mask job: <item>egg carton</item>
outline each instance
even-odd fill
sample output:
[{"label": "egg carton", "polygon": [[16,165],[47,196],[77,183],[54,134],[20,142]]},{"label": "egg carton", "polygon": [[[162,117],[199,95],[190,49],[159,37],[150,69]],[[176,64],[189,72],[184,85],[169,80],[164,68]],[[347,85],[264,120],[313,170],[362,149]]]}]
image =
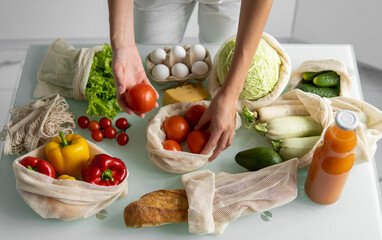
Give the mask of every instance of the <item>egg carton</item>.
[{"label": "egg carton", "polygon": [[202,81],[206,79],[210,73],[212,68],[212,63],[211,56],[207,48],[205,48],[206,52],[206,56],[203,61],[207,64],[209,68],[207,73],[203,75],[199,75],[191,72],[191,68],[193,64],[197,61],[195,57],[193,52],[190,51],[192,45],[185,45],[183,46],[186,51],[186,55],[181,62],[185,64],[188,67],[189,73],[188,75],[182,78],[177,77],[171,74],[171,70],[172,66],[176,63],[175,58],[170,52],[172,47],[168,46],[164,47],[166,53],[166,57],[163,64],[169,68],[170,72],[170,76],[163,80],[156,79],[152,74],[152,69],[158,64],[156,64],[150,60],[150,56],[151,52],[147,55],[146,60],[148,71],[149,76],[159,85],[164,85],[169,82],[178,82],[182,83],[190,79],[195,79],[199,81]]}]

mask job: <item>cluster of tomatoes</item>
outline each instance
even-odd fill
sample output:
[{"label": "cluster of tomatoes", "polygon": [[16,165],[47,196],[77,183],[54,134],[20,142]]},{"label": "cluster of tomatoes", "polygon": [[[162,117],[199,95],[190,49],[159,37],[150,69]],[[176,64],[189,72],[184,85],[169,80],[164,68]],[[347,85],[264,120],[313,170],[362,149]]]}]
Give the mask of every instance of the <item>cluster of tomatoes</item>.
[{"label": "cluster of tomatoes", "polygon": [[[92,132],[91,136],[94,141],[101,142],[104,138],[111,139],[116,139],[117,143],[122,146],[126,145],[129,141],[129,137],[125,131],[131,126],[126,118],[122,117],[116,120],[115,125],[116,128],[114,128],[111,120],[105,117],[101,118],[99,121],[93,120],[90,121],[88,117],[82,116],[78,118],[77,122],[80,128],[86,129],[87,128]],[[115,130],[118,129],[119,131]]]},{"label": "cluster of tomatoes", "polygon": [[163,129],[166,135],[167,140],[162,143],[164,149],[168,150],[177,151],[183,151],[181,145],[186,139],[187,145],[191,153],[199,154],[203,149],[207,143],[210,137],[210,132],[206,130],[209,126],[208,124],[199,130],[194,130],[194,128],[201,118],[206,110],[205,106],[199,105],[192,105],[187,111],[184,117],[177,115],[172,116],[165,120],[163,124]]}]

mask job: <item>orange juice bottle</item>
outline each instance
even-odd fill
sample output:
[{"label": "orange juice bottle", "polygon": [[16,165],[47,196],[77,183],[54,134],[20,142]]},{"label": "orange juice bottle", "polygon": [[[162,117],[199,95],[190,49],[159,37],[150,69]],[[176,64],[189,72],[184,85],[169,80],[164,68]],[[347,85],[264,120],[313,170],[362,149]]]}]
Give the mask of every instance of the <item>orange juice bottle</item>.
[{"label": "orange juice bottle", "polygon": [[354,112],[346,110],[341,110],[336,114],[335,122],[325,132],[323,145],[317,147],[314,153],[305,184],[305,191],[308,197],[315,203],[326,205],[334,203],[339,199],[350,171],[354,163],[354,156],[353,149],[355,148],[357,141],[357,137],[355,130],[358,124],[358,120],[357,116]]}]

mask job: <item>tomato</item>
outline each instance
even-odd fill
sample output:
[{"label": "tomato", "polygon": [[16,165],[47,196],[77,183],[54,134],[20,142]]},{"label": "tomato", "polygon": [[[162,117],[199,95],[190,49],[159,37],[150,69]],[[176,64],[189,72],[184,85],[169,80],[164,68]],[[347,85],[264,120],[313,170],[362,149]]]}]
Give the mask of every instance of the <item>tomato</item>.
[{"label": "tomato", "polygon": [[99,124],[96,120],[91,120],[93,121],[90,121],[88,125],[88,129],[92,132],[96,130],[99,130],[100,129],[100,125]]},{"label": "tomato", "polygon": [[150,111],[155,107],[156,99],[156,93],[152,86],[149,85],[144,83],[140,83],[135,85],[127,91],[126,90],[125,99],[127,104],[134,112],[138,114],[145,113]]},{"label": "tomato", "polygon": [[172,151],[182,151],[182,149],[179,143],[173,140],[166,140],[166,141],[162,143],[164,149]]},{"label": "tomato", "polygon": [[210,134],[208,131],[204,130],[196,130],[190,132],[187,137],[187,144],[190,151],[192,153],[200,154],[200,153],[203,149],[209,140],[210,136]]},{"label": "tomato", "polygon": [[78,118],[77,122],[80,128],[85,129],[88,127],[89,122],[89,118],[85,116],[82,116]]},{"label": "tomato", "polygon": [[105,137],[109,139],[112,139],[116,137],[117,133],[116,129],[114,127],[110,126],[109,126],[105,128],[104,128],[103,132]]},{"label": "tomato", "polygon": [[127,130],[125,129],[129,128],[129,124],[127,119],[122,117],[123,118],[119,118],[115,123],[116,127],[121,130]]},{"label": "tomato", "polygon": [[103,140],[104,136],[103,132],[102,131],[98,129],[99,130],[96,130],[92,131],[91,138],[92,136],[92,139],[98,142],[101,142]]},{"label": "tomato", "polygon": [[204,106],[200,105],[192,105],[187,111],[185,115],[185,117],[189,124],[191,128],[194,128],[196,126],[200,119],[203,115],[206,110],[206,109]]},{"label": "tomato", "polygon": [[189,133],[190,129],[189,125],[185,118],[182,117],[182,116],[176,115],[165,120],[163,124],[163,130],[165,131],[167,139],[175,140],[179,143],[183,142],[186,138],[188,133]]},{"label": "tomato", "polygon": [[104,118],[101,118],[99,122],[100,128],[104,129],[110,126],[112,126],[112,121],[106,117],[102,117]]},{"label": "tomato", "polygon": [[123,133],[119,133],[117,137],[117,143],[122,146],[126,145],[129,141],[129,137],[126,133],[122,132]]}]

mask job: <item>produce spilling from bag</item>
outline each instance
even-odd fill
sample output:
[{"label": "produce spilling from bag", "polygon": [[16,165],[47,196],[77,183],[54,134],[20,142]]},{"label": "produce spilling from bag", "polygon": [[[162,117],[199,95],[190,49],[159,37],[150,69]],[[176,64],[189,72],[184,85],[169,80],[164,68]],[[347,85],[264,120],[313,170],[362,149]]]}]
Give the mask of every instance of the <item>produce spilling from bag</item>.
[{"label": "produce spilling from bag", "polygon": [[[345,65],[340,61],[332,59],[318,59],[304,62],[291,74],[291,60],[288,54],[271,34],[263,33],[250,67],[237,103],[235,134],[254,135],[265,144],[239,149],[230,160],[241,172],[237,173],[221,172],[215,173],[209,170],[212,152],[203,154],[203,150],[211,136],[212,122],[195,129],[197,124],[224,83],[228,73],[236,42],[236,36],[232,36],[223,43],[213,59],[206,47],[199,44],[158,48],[152,49],[146,58],[148,77],[155,82],[153,86],[177,83],[164,89],[162,106],[150,118],[145,126],[146,138],[147,161],[163,172],[177,173],[185,189],[163,189],[150,192],[130,202],[121,212],[126,226],[136,228],[153,227],[171,223],[188,222],[189,232],[197,234],[221,234],[231,222],[239,217],[264,211],[289,203],[297,197],[297,170],[309,167],[315,149],[322,143],[325,131],[333,122],[338,111],[346,109],[353,112],[361,119],[356,131],[358,137],[355,153],[356,164],[370,162],[376,150],[376,143],[382,136],[382,112],[368,103],[350,97],[352,80]],[[110,45],[76,49],[61,38],[52,43],[39,69],[34,96],[40,99],[13,110],[11,120],[3,132],[6,136],[4,154],[19,154],[13,163],[17,191],[28,205],[43,218],[57,218],[63,220],[86,218],[93,215],[127,194],[127,159],[118,159],[98,146],[101,141],[104,146],[116,141],[121,152],[128,151],[124,146],[129,142],[128,130],[131,125],[130,119],[120,115],[122,110],[117,103],[113,76],[111,68],[112,54]],[[148,84],[137,84],[126,92],[126,103],[137,114],[148,113],[154,109],[156,102],[156,91]],[[89,101],[86,116],[77,116],[77,124],[82,129],[87,129],[94,143],[75,133],[74,114],[69,111],[69,106],[64,97]],[[246,129],[237,131],[243,124]],[[202,85],[208,85],[208,92]]]}]

